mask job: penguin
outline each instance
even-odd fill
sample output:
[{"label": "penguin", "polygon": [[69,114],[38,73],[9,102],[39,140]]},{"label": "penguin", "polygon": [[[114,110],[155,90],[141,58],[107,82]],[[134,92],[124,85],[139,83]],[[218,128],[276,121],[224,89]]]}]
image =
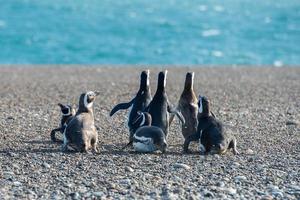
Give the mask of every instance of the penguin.
[{"label": "penguin", "polygon": [[235,136],[230,135],[224,131],[223,125],[221,121],[217,120],[216,118],[211,115],[210,108],[210,104],[209,100],[205,97],[199,96],[198,107],[199,107],[198,116],[198,123],[197,132],[187,137],[184,143],[184,152],[188,152],[188,146],[191,141],[196,141],[200,139],[200,152],[207,154],[209,153],[214,154],[224,154],[227,150],[232,149],[234,154],[240,154],[237,150],[237,144]]},{"label": "penguin", "polygon": [[97,153],[98,132],[97,134],[96,128],[94,124],[93,103],[99,94],[98,92],[89,91],[80,95],[79,102],[79,107],[75,115],[72,119],[67,125],[64,131],[64,139],[62,148],[63,152],[68,150],[68,145],[72,145],[78,151],[83,152],[87,152],[91,147]]},{"label": "penguin", "polygon": [[[177,110],[181,112],[186,122],[185,125],[182,125],[182,134],[185,140],[189,135],[196,133],[198,122],[197,118],[198,108],[198,101],[193,89],[194,77],[194,72],[188,72],[186,75],[184,87],[183,91],[181,95],[178,103]],[[170,119],[170,125],[172,122],[175,114],[171,114]]]},{"label": "penguin", "polygon": [[57,128],[52,130],[50,135],[53,142],[63,142],[55,137],[56,132],[60,132],[63,133],[66,126],[71,120],[75,115],[75,109],[71,107],[73,106],[68,105],[64,105],[60,103],[58,103],[58,107],[59,105],[61,110],[62,115],[61,118],[60,127]]},{"label": "penguin", "polygon": [[118,104],[111,110],[110,115],[111,116],[118,111],[122,109],[126,109],[130,108],[128,119],[128,122],[127,122],[129,130],[130,135],[129,136],[129,144],[132,140],[132,137],[138,127],[137,126],[133,124],[133,120],[138,116],[137,113],[138,111],[142,111],[148,106],[152,99],[150,87],[149,74],[149,70],[145,71],[142,71],[140,77],[140,87],[136,95],[130,102],[126,103],[122,103]]},{"label": "penguin", "polygon": [[146,112],[138,112],[138,116],[136,120],[133,123],[140,127],[138,128],[133,136],[133,146],[135,151],[143,153],[148,153],[153,152],[159,150],[163,153],[165,153],[168,145],[167,144],[164,132],[161,128],[155,126],[151,126],[152,119],[150,114]]},{"label": "penguin", "polygon": [[166,86],[167,70],[164,72],[159,72],[158,77],[157,89],[155,94],[152,100],[149,105],[145,110],[147,112],[151,115],[152,119],[152,126],[156,126],[162,129],[165,134],[166,138],[167,137],[169,129],[169,113],[171,113],[176,114],[176,115],[180,120],[183,124],[185,124],[185,120],[181,113],[175,109],[173,109],[169,103],[165,88]]}]

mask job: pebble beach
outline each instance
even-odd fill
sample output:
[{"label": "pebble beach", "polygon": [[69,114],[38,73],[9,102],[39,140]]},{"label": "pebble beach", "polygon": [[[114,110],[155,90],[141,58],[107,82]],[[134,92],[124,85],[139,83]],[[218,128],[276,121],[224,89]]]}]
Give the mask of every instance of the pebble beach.
[{"label": "pebble beach", "polygon": [[[124,67],[96,66],[85,67],[63,65],[59,66],[0,66],[0,199],[208,199],[300,199],[300,68],[296,67],[285,68],[263,67],[188,67],[180,66],[163,68],[159,66],[147,67],[128,66]],[[157,75],[160,70],[168,69],[166,92],[171,103],[176,106],[183,88],[186,71],[195,71],[194,91],[198,94],[206,95],[211,101],[211,107],[217,118],[229,126],[237,139],[238,156],[229,151],[224,155],[200,155],[197,143],[191,143],[192,154],[184,154],[182,150],[183,139],[178,118],[171,125],[167,141],[169,146],[165,154],[159,153],[147,154],[135,153],[132,149],[120,150],[128,141],[129,134],[126,125],[127,111],[121,111],[109,118],[109,112],[117,103],[130,101],[139,88],[139,77],[141,70],[150,68],[150,82],[152,95],[156,92]],[[94,104],[95,123],[99,130],[99,153],[62,153],[60,144],[50,142],[50,131],[59,126],[60,110],[56,103],[70,104],[77,107],[79,95],[89,90],[101,92]],[[62,134],[56,133],[60,139]]]}]

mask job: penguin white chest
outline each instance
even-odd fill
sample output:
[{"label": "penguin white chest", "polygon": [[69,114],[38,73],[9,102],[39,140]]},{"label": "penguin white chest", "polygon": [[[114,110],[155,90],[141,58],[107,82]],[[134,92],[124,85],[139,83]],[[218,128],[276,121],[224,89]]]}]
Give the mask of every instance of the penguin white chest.
[{"label": "penguin white chest", "polygon": [[135,135],[134,138],[137,140],[133,142],[133,146],[135,150],[135,151],[140,152],[144,152],[144,153],[148,152],[152,152],[157,150],[157,149],[153,143],[153,142],[152,138],[142,137],[144,136],[140,137]]}]

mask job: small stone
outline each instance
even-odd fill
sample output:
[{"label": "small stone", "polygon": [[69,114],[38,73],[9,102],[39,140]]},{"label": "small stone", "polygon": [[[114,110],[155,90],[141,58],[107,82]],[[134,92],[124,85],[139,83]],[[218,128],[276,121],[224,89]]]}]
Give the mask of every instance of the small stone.
[{"label": "small stone", "polygon": [[75,193],[71,193],[70,195],[73,200],[81,199],[80,198],[80,194],[77,192],[73,192]]},{"label": "small stone", "polygon": [[175,163],[174,166],[176,168],[182,168],[188,170],[191,168],[190,166],[182,163]]},{"label": "small stone", "polygon": [[237,176],[234,178],[236,182],[243,181],[247,180],[248,179],[244,176]]},{"label": "small stone", "polygon": [[16,157],[17,155],[17,154],[12,152],[8,152],[8,156],[12,157]]},{"label": "small stone", "polygon": [[237,190],[233,188],[229,187],[230,188],[223,188],[223,191],[229,194],[233,195],[237,193]]},{"label": "small stone", "polygon": [[211,191],[205,190],[203,192],[204,197],[214,197],[214,195]]},{"label": "small stone", "polygon": [[134,169],[130,168],[132,167],[126,166],[125,169],[126,172],[134,172]]},{"label": "small stone", "polygon": [[246,152],[246,154],[253,155],[254,153],[255,152],[251,149],[247,149]]},{"label": "small stone", "polygon": [[13,185],[16,186],[21,186],[23,184],[21,183],[22,182],[17,181],[13,182]]},{"label": "small stone", "polygon": [[289,121],[286,121],[286,125],[289,126],[289,125],[293,125],[297,126],[299,123],[299,122],[291,120],[287,120]]},{"label": "small stone", "polygon": [[221,181],[219,182],[217,182],[217,186],[220,187],[224,187],[225,185],[225,183]]},{"label": "small stone", "polygon": [[48,163],[44,162],[43,165],[43,167],[47,168],[51,168],[51,167]]},{"label": "small stone", "polygon": [[280,191],[273,191],[271,192],[272,196],[273,196],[277,198],[283,198],[283,193]]},{"label": "small stone", "polygon": [[102,192],[93,192],[93,195],[97,197],[100,197],[104,195],[104,193]]},{"label": "small stone", "polygon": [[120,180],[120,184],[126,185],[130,185],[131,184],[131,180],[129,179],[122,179],[124,180]]}]

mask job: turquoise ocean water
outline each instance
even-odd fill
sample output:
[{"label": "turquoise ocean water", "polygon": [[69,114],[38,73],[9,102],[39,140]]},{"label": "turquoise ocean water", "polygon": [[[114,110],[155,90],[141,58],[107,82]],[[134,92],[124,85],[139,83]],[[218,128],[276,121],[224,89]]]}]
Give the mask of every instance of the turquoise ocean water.
[{"label": "turquoise ocean water", "polygon": [[189,0],[185,1],[179,0],[68,0],[0,0],[0,64],[70,64],[74,63],[83,64],[235,64],[258,65],[295,65],[300,64],[300,0]]}]

